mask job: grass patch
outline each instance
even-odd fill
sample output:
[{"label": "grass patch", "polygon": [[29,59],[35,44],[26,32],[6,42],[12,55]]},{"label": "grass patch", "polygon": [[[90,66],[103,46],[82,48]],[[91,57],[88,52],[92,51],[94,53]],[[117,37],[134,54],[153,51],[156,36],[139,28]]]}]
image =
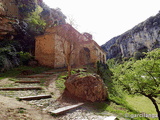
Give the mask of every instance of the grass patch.
[{"label": "grass patch", "polygon": [[0,79],[2,79],[8,77],[15,77],[21,74],[22,72],[22,71],[26,70],[30,70],[33,71],[33,74],[37,74],[51,69],[52,68],[44,67],[39,67],[41,66],[36,67],[24,66],[20,66],[16,68],[14,68],[3,73],[0,73]]},{"label": "grass patch", "polygon": [[132,111],[126,107],[122,105],[118,105],[113,102],[109,102],[111,103],[106,107],[105,111],[107,111],[107,113],[104,112],[100,114],[103,115],[109,115],[108,112],[109,112],[117,116],[117,118],[121,119],[122,118],[126,118],[128,120],[150,120],[148,118],[140,117],[134,117],[134,115],[138,115],[141,113],[134,111]]},{"label": "grass patch", "polygon": [[9,80],[15,82],[20,80],[13,78],[9,78]]},{"label": "grass patch", "polygon": [[[111,101],[109,105],[106,107],[106,111],[114,114],[118,115],[119,118],[124,118],[132,120],[157,120],[157,118],[150,118],[152,117],[145,118],[145,114],[149,115],[153,114],[151,115],[155,115],[157,114],[154,106],[151,101],[147,98],[143,96],[131,96],[126,94],[125,97],[125,101],[127,102],[123,102],[124,100],[122,99],[121,104],[119,100],[119,103],[120,104],[118,104],[113,101]],[[156,99],[159,104],[160,100],[160,99],[158,98]],[[160,105],[159,106],[160,108]]]},{"label": "grass patch", "polygon": [[[126,100],[128,103],[130,105],[136,109],[134,110],[136,110],[142,113],[143,112],[149,114],[157,114],[157,113],[154,106],[151,101],[147,98],[143,96],[135,96],[133,97],[128,95],[127,97],[126,95]],[[156,100],[160,102],[160,100],[159,101],[158,99]],[[160,109],[160,105],[159,103],[159,107]]]},{"label": "grass patch", "polygon": [[0,77],[0,80],[4,79],[6,77]]},{"label": "grass patch", "polygon": [[66,80],[67,76],[67,72],[62,72],[64,73],[59,74],[58,78],[55,83],[56,83],[56,87],[61,91],[63,91],[65,89],[65,85],[64,84]]},{"label": "grass patch", "polygon": [[18,109],[18,113],[25,113],[26,109],[24,108],[16,108]]},{"label": "grass patch", "polygon": [[65,89],[65,85],[64,84],[66,80],[61,78],[58,78],[58,80],[56,80],[56,86],[60,91],[61,89],[61,91]]},{"label": "grass patch", "polygon": [[40,85],[43,86],[45,85],[43,84],[47,81],[46,80],[45,78],[41,78],[40,81]]}]

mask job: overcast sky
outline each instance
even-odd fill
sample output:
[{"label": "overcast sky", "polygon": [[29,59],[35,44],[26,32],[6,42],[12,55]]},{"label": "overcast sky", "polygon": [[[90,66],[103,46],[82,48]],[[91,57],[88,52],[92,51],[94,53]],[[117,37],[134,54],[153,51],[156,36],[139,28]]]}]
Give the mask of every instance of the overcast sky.
[{"label": "overcast sky", "polygon": [[93,35],[93,39],[100,45],[104,44],[106,42],[112,38],[121,34],[125,32],[141,22],[152,16],[156,15],[159,12],[160,8],[160,0],[43,0],[49,7],[54,8],[60,8],[63,13],[69,18],[73,21],[76,26],[76,28],[80,33],[87,32],[92,34]]}]

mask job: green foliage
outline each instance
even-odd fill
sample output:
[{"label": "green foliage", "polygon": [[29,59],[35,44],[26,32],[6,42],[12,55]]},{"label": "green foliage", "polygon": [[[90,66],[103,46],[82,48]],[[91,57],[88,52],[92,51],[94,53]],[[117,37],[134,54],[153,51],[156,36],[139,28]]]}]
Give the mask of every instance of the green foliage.
[{"label": "green foliage", "polygon": [[[125,62],[117,67],[117,68],[113,70],[114,76],[113,75],[114,83],[123,88],[123,90],[132,95],[139,94],[139,95],[143,95],[151,100],[154,105],[156,106],[156,105],[155,97],[158,97],[160,93],[159,94],[160,88],[160,58],[160,49],[156,49],[148,53],[146,53],[146,57],[143,59],[135,61],[134,59],[133,59],[129,61]],[[158,111],[158,108],[156,108],[156,111]]]},{"label": "green foliage", "polygon": [[117,67],[116,66],[119,64],[118,61],[117,62],[114,58],[112,59],[108,59],[106,62],[107,66],[108,64],[109,69],[113,69]]},{"label": "green foliage", "polygon": [[160,54],[160,50],[158,49],[149,53],[145,53],[147,54],[146,58],[140,60],[134,61],[134,60],[126,62],[123,64],[119,65],[115,71],[114,72],[114,79],[118,81],[124,88],[126,91],[132,94],[136,94],[137,93],[141,94],[142,92],[146,94],[151,94],[154,96],[156,96],[160,90],[160,77],[159,75],[160,71],[159,66],[160,68],[160,60],[159,58]]},{"label": "green foliage", "polygon": [[72,75],[77,73],[75,72],[77,71],[72,70],[71,73]]},{"label": "green foliage", "polygon": [[[112,78],[113,74],[109,67],[110,66],[114,66],[114,67],[117,65],[110,64],[109,66],[106,64],[102,64],[104,63],[97,62],[97,74],[99,74],[102,78],[108,89],[109,99],[112,101],[117,103],[118,104],[124,104],[125,102],[123,99],[123,94],[121,88],[115,84],[115,83]],[[112,61],[109,63],[113,63],[113,59]]]},{"label": "green foliage", "polygon": [[26,111],[25,112],[26,109],[21,107],[20,108],[16,108],[18,109],[18,113],[25,113]]},{"label": "green foliage", "polygon": [[39,6],[37,4],[35,11],[29,14],[27,18],[26,19],[27,23],[29,24],[29,28],[31,31],[32,32],[37,33],[35,34],[40,34],[38,33],[43,32],[46,24],[44,20],[42,18],[41,20],[40,13],[41,13],[43,9]]},{"label": "green foliage", "polygon": [[145,54],[141,52],[135,52],[133,58],[134,56],[135,60],[139,60],[143,58],[144,58]]},{"label": "green foliage", "polygon": [[7,70],[15,66],[19,65],[19,61],[18,61],[16,49],[15,50],[14,46],[10,45],[6,46],[2,46],[0,49],[0,70],[5,71],[3,70]]},{"label": "green foliage", "polygon": [[22,65],[27,65],[29,60],[33,59],[33,57],[30,53],[21,51],[22,52],[17,53],[19,54],[20,61]]},{"label": "green foliage", "polygon": [[14,81],[15,82],[19,80],[14,78],[13,78],[9,78],[10,81]]},{"label": "green foliage", "polygon": [[64,90],[65,88],[64,82],[65,84],[65,79],[62,79],[68,77],[66,76],[62,76],[64,77],[59,77],[57,81],[56,79],[56,87],[60,90]]}]

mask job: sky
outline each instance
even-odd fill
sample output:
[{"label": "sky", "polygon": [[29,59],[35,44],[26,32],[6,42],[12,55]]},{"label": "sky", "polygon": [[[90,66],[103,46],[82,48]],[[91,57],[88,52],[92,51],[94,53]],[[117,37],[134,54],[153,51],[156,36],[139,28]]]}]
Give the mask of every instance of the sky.
[{"label": "sky", "polygon": [[104,44],[112,38],[117,36],[127,31],[132,28],[136,25],[150,17],[156,15],[160,10],[160,0],[43,0],[49,7],[54,8],[60,8],[62,12],[66,15],[67,19],[67,21],[71,20],[74,24],[74,26],[80,33],[87,32],[91,34],[92,34],[94,40],[100,45]]}]

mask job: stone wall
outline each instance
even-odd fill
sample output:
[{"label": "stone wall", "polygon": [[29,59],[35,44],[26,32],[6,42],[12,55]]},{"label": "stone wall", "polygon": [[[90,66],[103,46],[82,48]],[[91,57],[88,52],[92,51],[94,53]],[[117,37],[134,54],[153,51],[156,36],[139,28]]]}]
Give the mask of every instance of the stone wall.
[{"label": "stone wall", "polygon": [[43,35],[36,37],[36,41],[35,52],[35,57],[39,62],[40,64],[45,66],[54,67],[55,59],[55,43],[54,39],[55,35],[53,34],[46,34],[44,35]]},{"label": "stone wall", "polygon": [[[64,51],[69,53],[70,48],[70,44],[73,48],[73,51],[71,57],[71,65],[74,66],[86,65],[87,64],[95,63],[98,61],[105,62],[106,60],[106,54],[97,43],[93,40],[87,38],[83,35],[81,34],[70,25],[69,24],[65,24],[65,25],[47,28],[45,34],[45,35],[40,36],[36,37],[36,47],[35,56],[36,58],[42,66],[43,65],[58,68],[65,67],[66,65],[66,61]],[[54,61],[52,64],[48,61]],[[57,31],[58,29],[58,33]],[[46,55],[47,53],[47,57]]]},{"label": "stone wall", "polygon": [[89,49],[90,51],[90,56],[91,54],[90,58],[91,56],[90,61],[92,63],[96,63],[94,62],[100,61],[104,63],[105,63],[106,59],[106,53],[94,40],[91,40],[87,41],[80,43],[84,45],[81,45]]},{"label": "stone wall", "polygon": [[55,44],[54,48],[55,46],[55,63],[54,67],[59,68],[65,67],[66,65],[65,61],[65,57],[63,53],[63,48],[62,50],[63,45],[62,41],[59,40],[63,38],[59,37],[61,36],[55,35],[55,40],[54,38]]}]

